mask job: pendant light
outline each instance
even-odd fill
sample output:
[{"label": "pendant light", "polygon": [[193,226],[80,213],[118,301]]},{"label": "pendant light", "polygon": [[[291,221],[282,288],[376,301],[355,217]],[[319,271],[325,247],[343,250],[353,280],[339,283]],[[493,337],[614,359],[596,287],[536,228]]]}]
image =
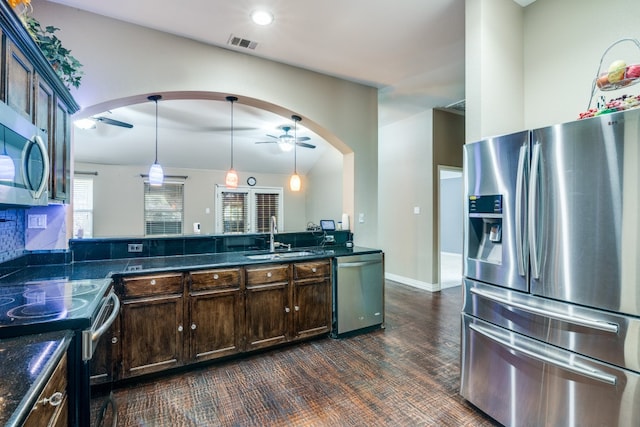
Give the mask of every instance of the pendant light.
[{"label": "pendant light", "polygon": [[155,102],[155,121],[156,119],[155,128],[155,160],[152,166],[150,167],[148,176],[149,178],[149,184],[152,186],[162,186],[164,179],[164,175],[163,170],[161,166],[158,162],[158,100],[161,99],[161,95],[152,95],[148,97],[148,99]]},{"label": "pendant light", "polygon": [[238,184],[238,176],[233,166],[233,141],[234,143],[233,134],[234,130],[233,115],[233,103],[239,99],[234,96],[227,96],[225,99],[231,103],[231,126],[230,130],[231,134],[231,161],[230,168],[226,175],[225,180],[225,185],[229,188],[237,188]]},{"label": "pendant light", "polygon": [[292,119],[294,120],[294,137],[293,141],[294,161],[294,172],[290,179],[290,190],[294,192],[300,191],[301,187],[301,181],[299,176],[297,173],[297,124],[302,118],[296,115],[292,115]]}]

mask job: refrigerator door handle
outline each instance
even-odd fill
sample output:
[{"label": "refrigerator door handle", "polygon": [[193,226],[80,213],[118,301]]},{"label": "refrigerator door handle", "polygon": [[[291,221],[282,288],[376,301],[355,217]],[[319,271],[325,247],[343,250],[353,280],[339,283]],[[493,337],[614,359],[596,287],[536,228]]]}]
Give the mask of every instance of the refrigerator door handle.
[{"label": "refrigerator door handle", "polygon": [[511,350],[525,355],[536,360],[549,364],[585,377],[605,383],[614,386],[617,384],[617,377],[601,371],[586,367],[578,366],[569,360],[562,360],[534,351],[528,349],[507,341],[491,333],[489,329],[479,325],[472,323],[468,325],[470,329],[499,344]]},{"label": "refrigerator door handle", "polygon": [[540,143],[535,143],[533,147],[528,202],[528,223],[529,245],[529,249],[531,264],[531,274],[534,279],[540,279],[540,268],[537,244],[537,218],[538,208],[537,204],[538,200],[537,196],[539,179],[540,155]]},{"label": "refrigerator door handle", "polygon": [[515,226],[516,252],[518,274],[525,277],[526,271],[527,249],[525,241],[527,240],[526,227],[523,227],[523,220],[527,218],[525,216],[526,210],[526,200],[522,197],[526,194],[527,162],[528,152],[527,145],[520,146],[516,181]]},{"label": "refrigerator door handle", "polygon": [[552,319],[562,321],[573,324],[586,327],[616,334],[619,332],[619,324],[595,320],[572,316],[535,307],[524,303],[516,302],[490,292],[487,292],[477,288],[471,288],[470,292],[486,299],[512,307],[516,308],[520,310]]}]

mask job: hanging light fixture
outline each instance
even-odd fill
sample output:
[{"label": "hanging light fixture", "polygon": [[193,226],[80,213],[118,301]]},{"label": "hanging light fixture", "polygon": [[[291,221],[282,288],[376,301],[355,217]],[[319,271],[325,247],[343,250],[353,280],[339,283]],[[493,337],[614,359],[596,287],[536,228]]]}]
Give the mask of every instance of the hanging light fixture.
[{"label": "hanging light fixture", "polygon": [[234,143],[233,134],[234,130],[233,115],[233,103],[239,99],[234,96],[227,96],[225,99],[231,103],[231,163],[230,168],[226,175],[225,180],[225,185],[229,188],[237,188],[238,184],[238,176],[233,166],[233,141]]},{"label": "hanging light fixture", "polygon": [[163,170],[161,166],[158,162],[158,100],[161,99],[161,95],[152,95],[148,97],[148,99],[155,102],[155,117],[156,121],[155,126],[155,160],[151,167],[150,167],[148,176],[149,178],[149,184],[153,186],[162,186],[164,179],[164,175]]},{"label": "hanging light fixture", "polygon": [[0,181],[13,181],[15,176],[15,166],[13,161],[11,157],[7,154],[6,147],[6,131],[3,127],[3,153],[0,157]]},{"label": "hanging light fixture", "polygon": [[294,120],[294,136],[293,140],[294,162],[294,172],[290,179],[290,190],[294,192],[300,191],[301,187],[301,181],[299,176],[297,173],[297,124],[302,118],[296,115],[292,115],[292,119]]}]

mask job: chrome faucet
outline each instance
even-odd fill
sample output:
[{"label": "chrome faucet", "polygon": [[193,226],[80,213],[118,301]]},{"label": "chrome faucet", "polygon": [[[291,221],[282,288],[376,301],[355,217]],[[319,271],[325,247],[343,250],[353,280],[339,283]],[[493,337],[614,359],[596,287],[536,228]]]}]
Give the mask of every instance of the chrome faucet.
[{"label": "chrome faucet", "polygon": [[275,252],[275,244],[274,237],[276,233],[277,235],[277,220],[275,216],[271,216],[270,225],[270,252]]}]

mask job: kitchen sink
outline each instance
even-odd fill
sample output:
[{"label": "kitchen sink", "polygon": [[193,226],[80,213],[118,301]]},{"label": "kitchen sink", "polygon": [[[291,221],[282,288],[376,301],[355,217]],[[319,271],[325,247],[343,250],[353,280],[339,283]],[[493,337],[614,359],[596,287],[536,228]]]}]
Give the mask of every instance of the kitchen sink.
[{"label": "kitchen sink", "polygon": [[270,253],[264,254],[244,255],[248,258],[252,260],[272,260],[293,258],[311,255],[315,252],[307,251],[294,251],[292,252],[288,252]]}]

